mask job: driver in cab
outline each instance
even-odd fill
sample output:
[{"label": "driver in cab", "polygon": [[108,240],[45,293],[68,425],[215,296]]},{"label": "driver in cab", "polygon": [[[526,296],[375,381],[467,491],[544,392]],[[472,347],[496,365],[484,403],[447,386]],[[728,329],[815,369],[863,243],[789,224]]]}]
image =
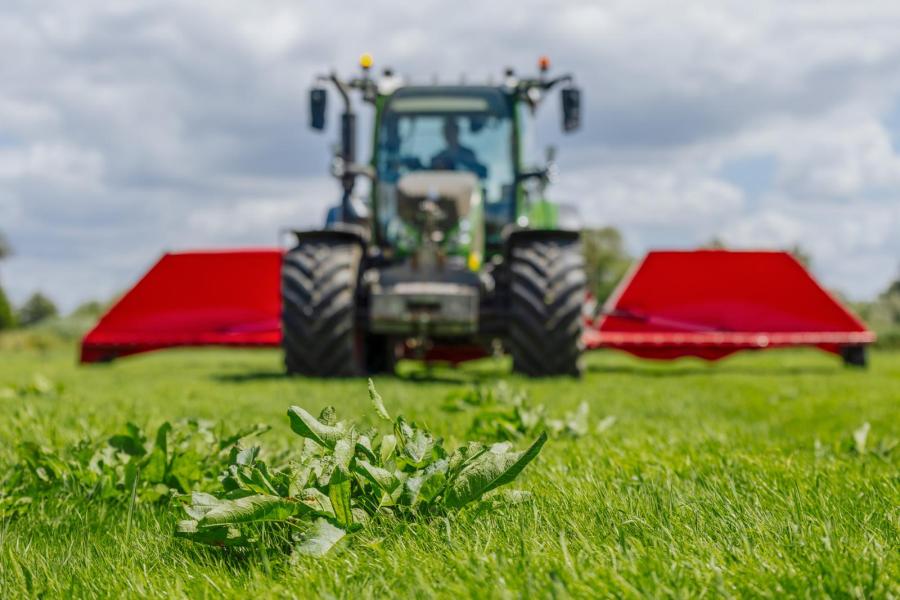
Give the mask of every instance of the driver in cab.
[{"label": "driver in cab", "polygon": [[487,168],[479,162],[473,150],[460,144],[459,139],[459,125],[456,118],[449,117],[444,120],[443,131],[446,147],[431,158],[431,169],[438,170],[468,170],[483,179],[487,176]]}]

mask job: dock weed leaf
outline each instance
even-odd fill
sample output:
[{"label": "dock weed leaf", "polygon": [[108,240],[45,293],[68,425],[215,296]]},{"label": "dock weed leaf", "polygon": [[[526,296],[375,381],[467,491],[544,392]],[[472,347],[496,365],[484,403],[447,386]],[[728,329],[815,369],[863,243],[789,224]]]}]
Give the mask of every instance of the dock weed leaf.
[{"label": "dock weed leaf", "polygon": [[377,415],[382,419],[386,421],[391,421],[391,418],[385,407],[383,400],[379,393],[376,390],[373,380],[369,377],[368,382],[368,392],[370,400]]},{"label": "dock weed leaf", "polygon": [[506,448],[491,449],[478,455],[479,456],[467,464],[455,478],[444,500],[445,505],[452,508],[458,508],[478,499],[486,493],[515,479],[518,475],[539,453],[548,438],[546,433],[542,433],[529,448],[521,452],[508,452]]},{"label": "dock weed leaf", "polygon": [[336,443],[345,434],[345,429],[341,424],[330,425],[326,425],[301,408],[296,406],[291,406],[288,411],[291,429],[300,436],[309,439],[326,448],[333,449]]},{"label": "dock weed leaf", "polygon": [[261,495],[254,495],[232,500],[223,500],[218,504],[210,508],[198,523],[202,526],[243,523],[263,521],[282,521],[302,511],[307,511],[306,507],[300,502],[275,496]]},{"label": "dock weed leaf", "polygon": [[590,432],[589,413],[590,408],[588,402],[581,402],[576,410],[567,412],[561,417],[551,417],[543,404],[533,405],[524,391],[513,389],[503,381],[490,387],[479,385],[463,391],[452,391],[445,398],[442,408],[447,411],[473,411],[472,421],[468,432],[470,436],[492,440],[515,440],[534,437],[541,432],[547,432],[550,438],[568,437],[573,439],[586,435]]},{"label": "dock weed leaf", "polygon": [[328,487],[328,495],[334,512],[335,518],[340,525],[344,527],[350,527],[353,523],[353,516],[351,506],[351,478],[341,471],[338,471],[332,479]]},{"label": "dock weed leaf", "polygon": [[334,526],[326,520],[320,518],[313,522],[311,526],[305,534],[300,544],[295,547],[297,554],[306,556],[319,557],[323,556],[329,552],[346,534],[344,530]]}]

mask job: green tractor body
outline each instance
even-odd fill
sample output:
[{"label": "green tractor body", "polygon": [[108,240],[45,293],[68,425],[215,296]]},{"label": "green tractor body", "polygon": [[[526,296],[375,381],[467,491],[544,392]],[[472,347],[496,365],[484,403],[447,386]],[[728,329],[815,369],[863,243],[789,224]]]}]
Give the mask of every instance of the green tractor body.
[{"label": "green tractor body", "polygon": [[[335,85],[342,99],[341,142],[331,170],[344,187],[341,203],[330,210],[324,230],[296,232],[297,245],[285,255],[282,273],[282,329],[287,371],[314,376],[345,376],[391,369],[400,357],[461,361],[506,350],[513,354],[514,369],[530,375],[578,374],[584,277],[577,232],[560,228],[559,209],[543,196],[553,168],[551,155],[545,165],[535,165],[528,149],[534,114],[545,92],[562,83],[563,130],[572,131],[580,125],[580,93],[569,76],[547,79],[545,67],[537,79],[518,79],[508,71],[502,85],[403,85],[388,71],[380,82],[365,76],[345,82],[333,74],[319,79]],[[356,116],[350,96],[356,90],[374,109],[370,162],[362,164],[356,161]],[[325,128],[327,93],[320,83],[310,91],[310,125],[319,131]],[[358,179],[369,179],[368,197],[363,201],[353,195]]]}]

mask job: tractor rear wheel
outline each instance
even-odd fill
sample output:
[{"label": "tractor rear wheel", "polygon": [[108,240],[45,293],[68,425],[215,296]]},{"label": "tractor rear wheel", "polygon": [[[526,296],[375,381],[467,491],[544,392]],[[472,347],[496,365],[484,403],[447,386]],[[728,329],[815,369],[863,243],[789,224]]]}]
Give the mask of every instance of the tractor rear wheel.
[{"label": "tractor rear wheel", "polygon": [[510,255],[510,310],[507,342],[512,355],[514,371],[531,376],[580,375],[580,357],[582,349],[582,313],[586,281],[580,243],[575,239],[550,239],[526,240],[513,246]]},{"label": "tractor rear wheel", "polygon": [[342,240],[311,239],[300,241],[297,246],[285,254],[282,269],[282,322],[284,361],[287,373],[321,377],[347,377],[362,374],[361,348],[356,326],[356,293],[362,250],[359,245]]}]

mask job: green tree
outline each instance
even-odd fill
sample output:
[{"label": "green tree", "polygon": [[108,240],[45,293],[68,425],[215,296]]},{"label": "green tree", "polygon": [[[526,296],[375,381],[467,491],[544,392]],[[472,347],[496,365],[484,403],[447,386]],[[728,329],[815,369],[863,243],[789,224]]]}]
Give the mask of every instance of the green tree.
[{"label": "green tree", "polygon": [[632,258],[626,251],[622,234],[615,227],[606,227],[598,229],[587,229],[582,232],[582,243],[586,266],[586,272],[588,283],[588,289],[600,303],[606,300],[614,290],[632,262]]},{"label": "green tree", "polygon": [[[885,296],[891,296],[895,295],[900,297],[900,274],[898,274],[897,278],[892,282],[884,293]],[[900,273],[900,269],[898,269],[898,273]]]},{"label": "green tree", "polygon": [[[13,327],[15,323],[12,307],[6,295],[2,285],[0,285],[0,331]],[[12,254],[12,248],[5,235],[0,231],[0,261],[8,257]]]},{"label": "green tree", "polygon": [[49,298],[37,291],[28,299],[18,312],[17,319],[18,323],[23,326],[29,326],[40,322],[48,318],[53,317],[58,315],[58,310],[55,304]]},{"label": "green tree", "polygon": [[0,331],[12,328],[15,324],[14,316],[11,305],[1,285],[0,288]]},{"label": "green tree", "polygon": [[98,317],[104,313],[109,306],[97,300],[91,300],[82,303],[75,308],[72,313],[72,317],[86,317],[93,318]]}]

